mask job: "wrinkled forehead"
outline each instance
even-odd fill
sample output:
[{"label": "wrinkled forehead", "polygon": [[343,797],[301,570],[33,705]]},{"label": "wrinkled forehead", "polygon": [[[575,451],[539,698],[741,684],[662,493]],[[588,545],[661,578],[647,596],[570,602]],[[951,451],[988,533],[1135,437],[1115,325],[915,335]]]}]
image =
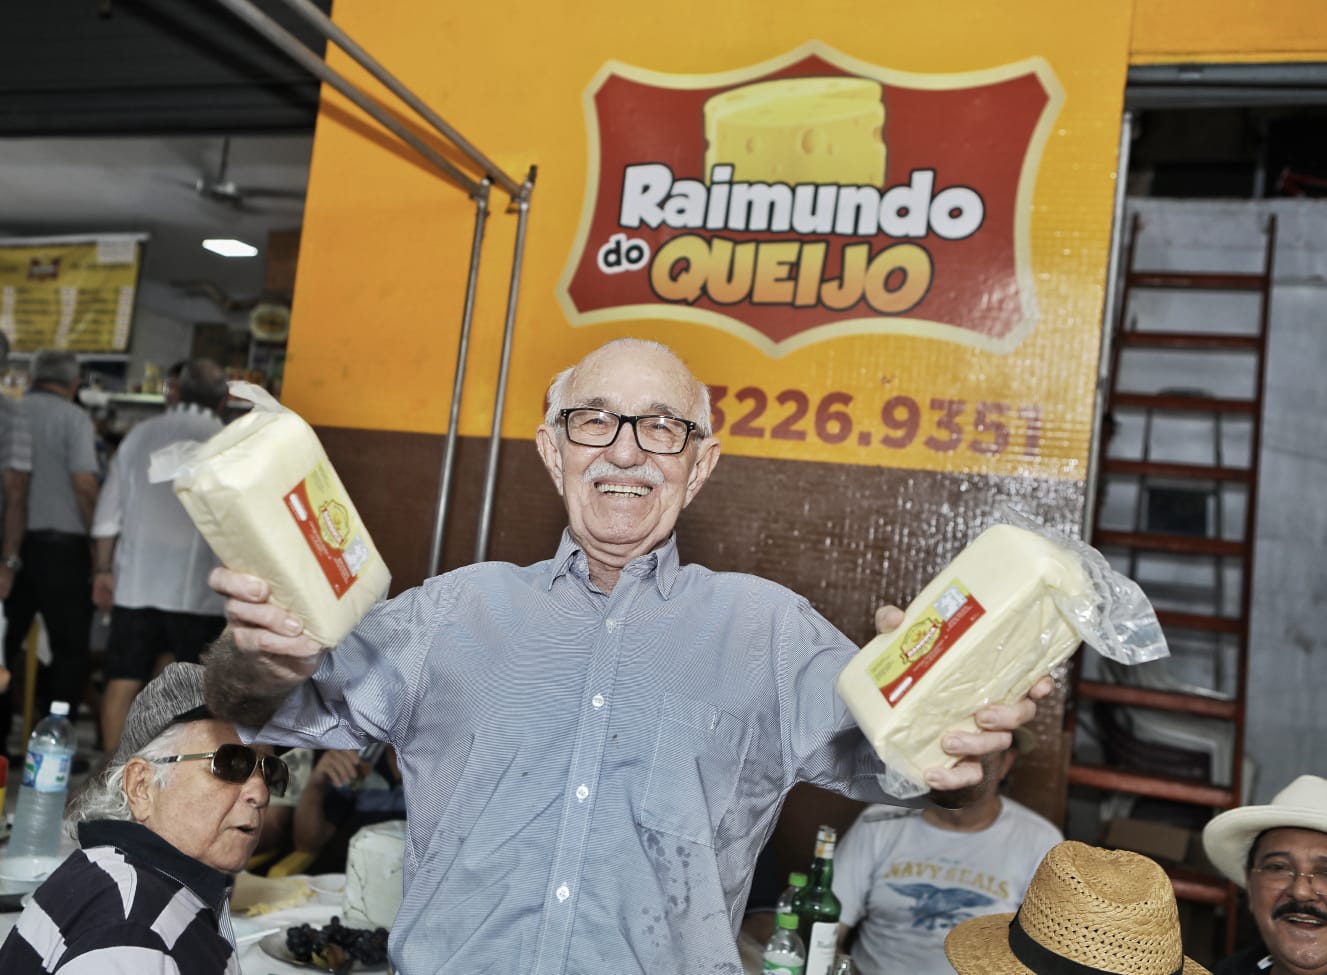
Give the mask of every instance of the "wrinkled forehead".
[{"label": "wrinkled forehead", "polygon": [[696,381],[684,364],[670,354],[655,350],[629,347],[619,348],[610,347],[589,355],[575,367],[567,393],[567,406],[591,406],[629,414],[665,413],[690,417],[697,411],[699,394]]},{"label": "wrinkled forehead", "polygon": [[1253,854],[1255,860],[1274,854],[1299,857],[1312,860],[1327,861],[1327,833],[1312,829],[1293,827],[1267,829],[1256,838]]}]

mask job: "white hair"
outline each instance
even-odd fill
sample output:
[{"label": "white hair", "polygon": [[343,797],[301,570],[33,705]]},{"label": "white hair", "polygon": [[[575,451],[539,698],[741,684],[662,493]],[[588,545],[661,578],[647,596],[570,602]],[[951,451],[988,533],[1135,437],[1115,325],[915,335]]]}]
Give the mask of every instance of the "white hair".
[{"label": "white hair", "polygon": [[[610,340],[594,352],[620,345],[628,345],[638,350],[665,354],[678,362],[688,374],[694,383],[700,404],[699,415],[690,417],[697,425],[696,432],[702,440],[712,435],[710,394],[708,386],[694,377],[676,353],[658,341],[628,337]],[[580,362],[559,372],[550,383],[546,395],[547,410],[545,416],[546,426],[557,429],[560,410],[567,407],[567,393],[576,370]]]},{"label": "white hair", "polygon": [[[133,821],[133,817],[124,788],[124,772],[129,760],[135,757],[151,760],[176,754],[178,739],[182,737],[187,725],[177,724],[169,727],[137,752],[121,761],[112,761],[71,803],[64,820],[64,831],[76,840],[78,823],[99,820]],[[160,789],[168,786],[178,767],[174,764],[161,764],[153,762],[154,786]]]}]

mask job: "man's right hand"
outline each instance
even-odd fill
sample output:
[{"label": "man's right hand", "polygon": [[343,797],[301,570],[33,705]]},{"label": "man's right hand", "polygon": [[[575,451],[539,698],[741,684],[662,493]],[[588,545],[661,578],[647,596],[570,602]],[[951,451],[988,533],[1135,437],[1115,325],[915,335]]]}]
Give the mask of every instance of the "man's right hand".
[{"label": "man's right hand", "polygon": [[304,681],[317,670],[325,648],[306,634],[299,619],[270,601],[270,585],[257,577],[218,567],[209,576],[209,587],[227,598],[224,609],[234,646],[241,653],[260,660],[274,678],[287,683]]}]

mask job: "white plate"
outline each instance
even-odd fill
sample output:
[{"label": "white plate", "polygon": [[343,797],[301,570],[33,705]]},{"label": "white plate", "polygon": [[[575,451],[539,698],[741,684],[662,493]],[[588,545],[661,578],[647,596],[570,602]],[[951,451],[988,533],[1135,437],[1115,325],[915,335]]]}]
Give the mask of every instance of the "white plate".
[{"label": "white plate", "polygon": [[65,859],[60,856],[21,856],[0,858],[0,888],[5,892],[25,892],[34,890],[44,882]]},{"label": "white plate", "polygon": [[317,894],[332,895],[341,895],[345,892],[346,877],[344,873],[312,875],[308,879],[308,884]]},{"label": "white plate", "polygon": [[261,917],[255,918],[240,917],[234,916],[231,920],[237,944],[244,944],[266,936],[275,932],[285,930],[284,924],[271,922]]}]

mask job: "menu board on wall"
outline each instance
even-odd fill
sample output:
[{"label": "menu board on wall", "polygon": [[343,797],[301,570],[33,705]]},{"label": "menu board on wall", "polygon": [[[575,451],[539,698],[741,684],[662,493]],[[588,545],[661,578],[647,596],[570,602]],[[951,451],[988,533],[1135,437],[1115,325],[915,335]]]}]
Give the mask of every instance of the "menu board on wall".
[{"label": "menu board on wall", "polygon": [[27,352],[45,348],[60,348],[85,353],[122,353],[128,348],[143,247],[148,237],[142,234],[115,234],[28,238],[0,238],[0,330],[8,336],[13,350]]}]

